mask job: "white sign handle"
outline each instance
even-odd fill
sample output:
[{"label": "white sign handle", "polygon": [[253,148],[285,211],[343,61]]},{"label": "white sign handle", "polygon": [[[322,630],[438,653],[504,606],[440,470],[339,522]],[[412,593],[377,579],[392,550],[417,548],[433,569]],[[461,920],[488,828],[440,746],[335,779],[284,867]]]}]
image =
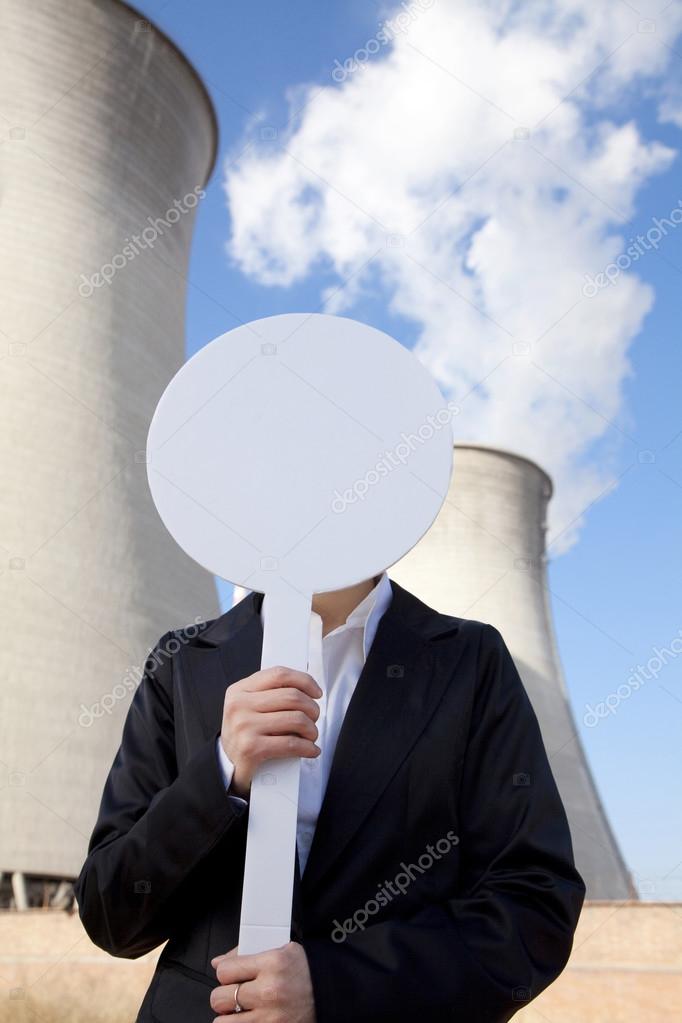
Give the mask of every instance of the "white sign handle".
[{"label": "white sign handle", "polygon": [[[256,771],[251,785],[245,866],[239,936],[239,954],[253,954],[277,948],[290,942],[291,919],[296,843],[300,757],[264,762]],[[268,590],[263,603],[264,627],[261,669],[279,665],[303,671],[308,669],[310,619],[312,596],[304,594],[278,579],[273,579],[274,587]]]}]

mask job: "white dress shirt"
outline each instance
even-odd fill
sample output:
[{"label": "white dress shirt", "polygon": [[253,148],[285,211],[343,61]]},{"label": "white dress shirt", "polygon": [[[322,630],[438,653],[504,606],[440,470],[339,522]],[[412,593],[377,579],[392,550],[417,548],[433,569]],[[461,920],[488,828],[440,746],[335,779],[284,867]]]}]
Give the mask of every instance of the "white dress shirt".
[{"label": "white dress shirt", "polygon": [[[384,571],[375,586],[347,617],[346,622],[324,636],[322,618],[315,612],[311,612],[308,672],[318,683],[323,692],[319,700],[320,714],[316,723],[319,735],[317,742],[321,752],[317,758],[302,758],[299,791],[297,837],[300,871],[304,871],[328,780],[335,749],[344,718],[375,635],[380,620],[390,603],[392,594],[389,578]],[[230,786],[235,769],[218,738],[216,747],[226,788]]]}]

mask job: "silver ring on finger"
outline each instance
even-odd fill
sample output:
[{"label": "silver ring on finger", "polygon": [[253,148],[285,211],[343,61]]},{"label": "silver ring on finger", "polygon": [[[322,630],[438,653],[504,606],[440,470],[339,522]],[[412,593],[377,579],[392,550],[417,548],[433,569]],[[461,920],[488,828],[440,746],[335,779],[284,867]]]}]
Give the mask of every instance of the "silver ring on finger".
[{"label": "silver ring on finger", "polygon": [[237,983],[234,994],[234,1010],[235,1014],[244,1011],[242,1006],[240,1004],[238,998],[238,994],[241,984]]}]

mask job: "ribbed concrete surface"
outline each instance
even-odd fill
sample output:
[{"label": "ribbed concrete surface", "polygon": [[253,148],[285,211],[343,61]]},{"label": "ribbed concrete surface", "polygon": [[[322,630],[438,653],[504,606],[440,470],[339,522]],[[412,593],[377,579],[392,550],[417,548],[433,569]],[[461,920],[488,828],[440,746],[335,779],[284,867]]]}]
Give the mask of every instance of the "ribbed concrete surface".
[{"label": "ribbed concrete surface", "polygon": [[553,485],[544,471],[532,461],[503,451],[469,445],[456,445],[453,476],[448,497],[430,531],[406,557],[390,570],[391,577],[440,612],[492,623],[502,634],[514,658],[539,719],[552,768],[569,816],[577,865],[586,881],[589,899],[628,899],[636,894],[601,805],[573,721],[556,646],[546,584],[545,545],[545,519]]},{"label": "ribbed concrete surface", "polygon": [[[198,78],[176,49],[128,7],[113,0],[0,0],[0,33],[4,50],[0,71],[0,172],[2,184],[0,267],[0,390],[5,428],[0,439],[3,497],[0,507],[0,677],[0,869],[70,876],[80,867],[106,773],[117,746],[133,680],[148,648],[169,628],[218,613],[214,581],[181,553],[159,522],[149,499],[143,460],[147,426],[161,391],[184,358],[185,276],[194,213],[182,212],[152,244],[117,269],[112,282],[88,293],[82,282],[123,251],[126,240],[150,226],[147,217],[160,217],[205,181],[215,148],[215,116]],[[96,704],[109,710],[89,725],[82,710]]]}]

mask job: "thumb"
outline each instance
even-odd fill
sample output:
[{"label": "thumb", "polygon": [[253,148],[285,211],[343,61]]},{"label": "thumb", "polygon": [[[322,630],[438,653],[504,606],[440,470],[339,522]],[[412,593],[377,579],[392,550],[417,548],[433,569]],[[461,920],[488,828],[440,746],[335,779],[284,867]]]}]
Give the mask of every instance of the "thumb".
[{"label": "thumb", "polygon": [[224,954],[214,957],[211,961],[211,966],[215,969],[219,962],[225,958],[237,955],[238,953],[238,947],[234,947],[234,948]]}]

